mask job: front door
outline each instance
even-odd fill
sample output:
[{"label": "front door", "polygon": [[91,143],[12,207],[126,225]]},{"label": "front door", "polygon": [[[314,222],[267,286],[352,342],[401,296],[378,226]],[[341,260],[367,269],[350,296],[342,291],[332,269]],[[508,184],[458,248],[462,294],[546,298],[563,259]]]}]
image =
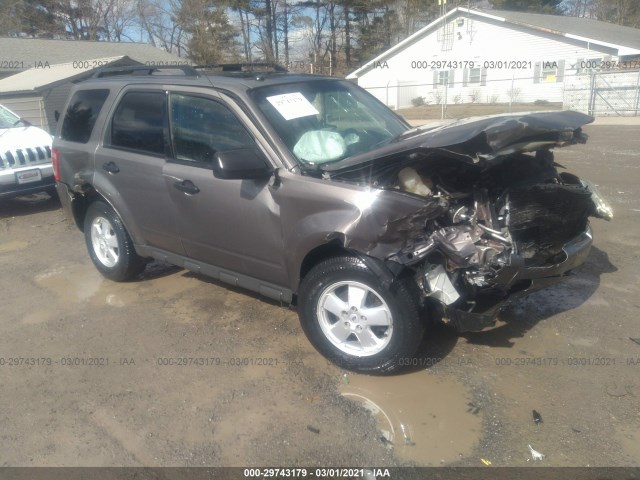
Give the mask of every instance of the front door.
[{"label": "front door", "polygon": [[221,101],[210,96],[176,92],[169,95],[170,127],[174,158],[163,168],[169,192],[178,213],[180,236],[188,257],[278,285],[288,285],[285,267],[279,207],[275,201],[268,180],[227,180],[214,177],[212,167],[215,153],[240,148],[258,148],[257,142],[234,113]]}]

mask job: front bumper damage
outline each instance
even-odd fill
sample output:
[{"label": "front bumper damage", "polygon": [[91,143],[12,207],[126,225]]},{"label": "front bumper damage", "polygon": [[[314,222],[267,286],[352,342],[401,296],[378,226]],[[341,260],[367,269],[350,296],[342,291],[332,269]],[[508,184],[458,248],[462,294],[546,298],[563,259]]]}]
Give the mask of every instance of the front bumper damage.
[{"label": "front bumper damage", "polygon": [[398,191],[423,201],[423,205],[412,212],[400,211],[388,212],[381,194],[373,209],[378,220],[364,230],[362,221],[351,224],[345,232],[344,246],[379,260],[394,275],[413,275],[425,306],[459,331],[478,331],[494,325],[499,311],[516,299],[557,282],[585,261],[593,243],[588,217],[611,220],[614,213],[593,184],[567,172],[554,159],[553,149],[587,142],[581,127],[594,119],[576,112],[538,112],[471,119],[442,126],[415,129],[375,151],[323,166],[323,177],[372,187]]},{"label": "front bumper damage", "polygon": [[445,322],[460,332],[477,332],[495,325],[496,319],[501,310],[511,303],[534,292],[552,285],[556,284],[578,267],[584,263],[590,252],[593,240],[591,227],[587,226],[585,231],[564,245],[562,249],[564,258],[556,263],[538,267],[526,267],[522,258],[515,254],[511,255],[509,264],[505,265],[495,280],[496,284],[502,287],[505,293],[503,297],[499,296],[495,297],[488,296],[484,302],[477,302],[470,308],[465,310],[453,304],[448,305],[440,301],[434,306]]}]

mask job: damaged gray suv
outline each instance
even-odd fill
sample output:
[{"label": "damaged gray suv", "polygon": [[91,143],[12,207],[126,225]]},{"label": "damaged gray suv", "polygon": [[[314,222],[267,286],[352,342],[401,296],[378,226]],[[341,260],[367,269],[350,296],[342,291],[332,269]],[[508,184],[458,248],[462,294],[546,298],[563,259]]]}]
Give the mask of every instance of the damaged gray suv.
[{"label": "damaged gray suv", "polygon": [[238,64],[217,70],[186,67],[136,67],[104,70],[73,88],[53,143],[53,158],[58,192],[66,211],[84,233],[88,250],[97,269],[110,280],[125,281],[140,275],[150,258],[167,262],[297,306],[303,329],[313,345],[328,358],[346,368],[364,372],[391,372],[411,362],[431,321],[441,320],[462,331],[478,331],[491,325],[506,302],[553,283],[584,262],[593,243],[588,217],[611,218],[612,212],[591,183],[559,170],[551,149],[587,141],[580,128],[593,118],[570,111],[492,116],[412,129],[405,121],[355,84],[341,79],[250,69]]}]

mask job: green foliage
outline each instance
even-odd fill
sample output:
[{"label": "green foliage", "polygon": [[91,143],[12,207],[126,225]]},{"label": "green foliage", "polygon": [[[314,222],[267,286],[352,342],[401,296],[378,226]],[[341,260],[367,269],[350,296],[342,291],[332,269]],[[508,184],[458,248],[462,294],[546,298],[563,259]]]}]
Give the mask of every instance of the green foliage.
[{"label": "green foliage", "polygon": [[554,14],[562,14],[562,6],[563,0],[491,0],[492,6],[496,9],[520,11],[533,13]]},{"label": "green foliage", "polygon": [[238,33],[229,22],[225,9],[217,6],[208,0],[183,0],[178,15],[178,21],[184,30],[189,36],[187,47],[189,51],[188,56],[197,64],[212,64],[239,59],[239,46],[237,42]]}]

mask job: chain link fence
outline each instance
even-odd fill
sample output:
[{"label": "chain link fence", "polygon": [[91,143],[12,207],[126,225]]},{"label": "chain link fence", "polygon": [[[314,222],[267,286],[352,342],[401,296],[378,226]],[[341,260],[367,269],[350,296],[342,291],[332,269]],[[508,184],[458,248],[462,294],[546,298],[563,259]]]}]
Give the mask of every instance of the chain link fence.
[{"label": "chain link fence", "polygon": [[489,79],[483,71],[474,76],[465,75],[464,79],[456,79],[455,71],[435,72],[425,72],[425,76],[418,80],[394,80],[380,86],[363,87],[384,103],[409,118],[458,118],[463,116],[536,110],[574,110],[597,116],[640,116],[640,70],[628,71],[594,71],[568,76],[545,75],[525,76],[516,73],[509,78]]}]

